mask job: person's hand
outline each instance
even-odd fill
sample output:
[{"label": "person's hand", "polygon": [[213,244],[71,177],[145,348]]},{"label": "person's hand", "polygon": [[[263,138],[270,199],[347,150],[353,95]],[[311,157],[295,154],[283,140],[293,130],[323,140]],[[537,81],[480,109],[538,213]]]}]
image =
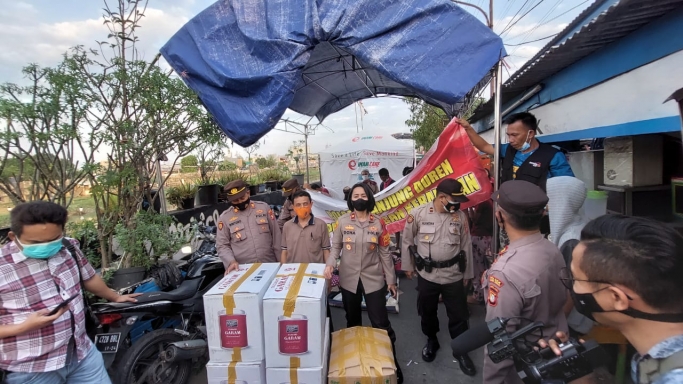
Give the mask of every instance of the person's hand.
[{"label": "person's hand", "polygon": [[236,261],[232,261],[226,270],[224,275],[228,275],[231,272],[238,269],[239,267],[239,263]]},{"label": "person's hand", "polygon": [[415,275],[415,272],[413,271],[405,271],[405,274],[408,279],[412,280],[414,275]]},{"label": "person's hand", "polygon": [[456,122],[462,126],[466,131],[473,131],[474,129],[467,120],[456,118]]},{"label": "person's hand", "polygon": [[331,266],[326,266],[323,274],[324,274],[325,279],[331,280],[333,272],[334,268]]},{"label": "person's hand", "polygon": [[122,303],[129,302],[134,303],[138,300],[134,298],[143,294],[141,293],[133,293],[135,294],[120,295],[113,301],[117,303]]},{"label": "person's hand", "polygon": [[463,279],[463,285],[466,287],[470,286],[470,284],[472,280],[473,279]]},{"label": "person's hand", "polygon": [[29,315],[27,319],[21,324],[24,332],[25,333],[43,328],[44,327],[53,323],[57,319],[62,316],[65,312],[69,310],[68,305],[61,308],[56,314],[49,316],[47,315],[52,311],[49,309],[44,309],[33,313]]},{"label": "person's hand", "polygon": [[[551,339],[547,341],[543,339],[539,340],[538,343],[539,347],[542,348],[550,347],[550,348],[557,356],[561,356],[561,352],[558,341],[558,339],[560,343],[568,342],[570,336],[563,332],[556,332],[555,338]],[[579,339],[579,342],[584,343],[584,340]]]},{"label": "person's hand", "polygon": [[393,298],[397,298],[397,288],[396,284],[389,284],[388,287],[388,289],[391,293]]}]

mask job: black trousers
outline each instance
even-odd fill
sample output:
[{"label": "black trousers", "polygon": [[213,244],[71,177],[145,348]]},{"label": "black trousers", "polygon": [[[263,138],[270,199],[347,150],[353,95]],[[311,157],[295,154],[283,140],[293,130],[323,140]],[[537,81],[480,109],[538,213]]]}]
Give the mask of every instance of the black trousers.
[{"label": "black trousers", "polygon": [[451,339],[457,337],[468,329],[469,310],[467,304],[467,295],[464,287],[463,280],[454,283],[446,284],[437,284],[420,277],[418,273],[417,289],[418,289],[417,309],[421,319],[422,332],[429,338],[436,338],[436,335],[439,331],[439,322],[437,314],[440,294],[442,296],[449,321],[448,326]]},{"label": "black trousers", "polygon": [[386,307],[386,303],[387,285],[379,290],[366,295],[361,280],[359,279],[356,293],[353,293],[340,287],[342,295],[343,305],[346,313],[347,327],[362,326],[362,313],[361,304],[364,295],[368,314],[372,327],[386,330],[393,344],[396,340],[396,335],[390,324]]}]

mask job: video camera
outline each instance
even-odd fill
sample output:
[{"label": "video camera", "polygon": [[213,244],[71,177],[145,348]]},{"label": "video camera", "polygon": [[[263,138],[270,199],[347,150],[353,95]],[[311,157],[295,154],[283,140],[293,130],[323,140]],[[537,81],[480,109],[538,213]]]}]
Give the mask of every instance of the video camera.
[{"label": "video camera", "polygon": [[513,358],[519,377],[527,384],[546,383],[565,383],[575,380],[592,373],[594,368],[603,365],[608,359],[607,354],[598,343],[593,340],[588,340],[584,344],[573,338],[558,346],[563,353],[559,357],[548,347],[540,350],[527,340],[527,336],[544,327],[543,322],[535,322],[524,327],[511,334],[506,331],[507,320],[496,318],[486,324],[493,336],[493,340],[488,346],[488,356],[495,364],[509,358]]},{"label": "video camera", "polygon": [[475,326],[451,342],[454,355],[462,354],[478,348],[488,343],[488,357],[495,363],[499,363],[507,359],[512,358],[519,376],[525,384],[560,384],[570,382],[592,373],[595,368],[607,364],[608,356],[602,347],[592,339],[582,343],[573,338],[558,346],[562,352],[561,356],[556,356],[550,348],[539,349],[535,342],[530,342],[527,338],[535,332],[542,330],[545,325],[541,322],[534,322],[512,333],[507,332],[506,326],[509,319],[496,318],[480,326]]}]

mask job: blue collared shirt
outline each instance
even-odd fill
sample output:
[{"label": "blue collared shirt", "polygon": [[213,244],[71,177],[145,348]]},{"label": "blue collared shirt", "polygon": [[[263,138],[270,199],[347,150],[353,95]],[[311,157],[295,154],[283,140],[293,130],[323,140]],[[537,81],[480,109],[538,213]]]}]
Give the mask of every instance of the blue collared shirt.
[{"label": "blue collared shirt", "polygon": [[[645,356],[641,356],[637,354],[634,356],[631,364],[632,378],[635,383],[638,383],[638,363],[648,358],[663,359],[668,357],[677,352],[683,350],[683,335],[679,335],[664,340],[651,348]],[[683,383],[683,369],[675,369],[663,375],[656,381],[652,384],[678,384]]]}]

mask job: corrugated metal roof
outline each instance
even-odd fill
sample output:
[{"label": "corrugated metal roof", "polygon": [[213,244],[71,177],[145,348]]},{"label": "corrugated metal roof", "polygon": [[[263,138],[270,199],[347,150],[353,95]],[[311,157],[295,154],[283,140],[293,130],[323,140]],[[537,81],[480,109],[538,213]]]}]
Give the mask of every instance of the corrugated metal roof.
[{"label": "corrugated metal roof", "polygon": [[[542,49],[518,71],[513,74],[505,83],[503,87],[503,104],[511,100],[526,90],[594,52],[640,28],[658,18],[683,5],[683,0],[622,0],[617,2],[585,24],[577,31],[567,38],[568,33],[573,30],[590,14],[600,7],[606,1],[597,1],[585,10],[556,37]],[[486,104],[479,108],[472,118],[473,122],[493,113],[493,101],[489,100]]]}]

